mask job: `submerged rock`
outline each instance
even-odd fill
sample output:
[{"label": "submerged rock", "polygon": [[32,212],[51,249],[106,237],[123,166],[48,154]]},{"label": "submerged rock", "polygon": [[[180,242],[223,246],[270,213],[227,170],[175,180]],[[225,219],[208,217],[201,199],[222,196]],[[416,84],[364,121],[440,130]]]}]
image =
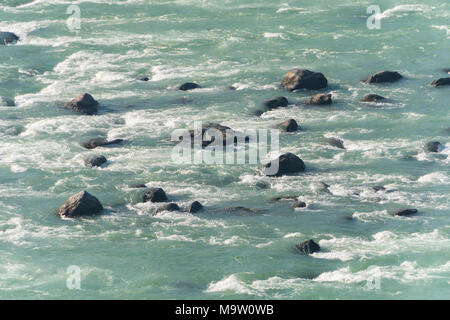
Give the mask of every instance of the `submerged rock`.
[{"label": "submerged rock", "polygon": [[297,131],[298,127],[298,126],[297,122],[293,119],[289,119],[284,122],[280,124],[280,126],[284,131],[289,132],[293,132]]},{"label": "submerged rock", "polygon": [[188,82],[183,84],[178,87],[178,90],[186,91],[198,88],[200,88],[200,85],[199,85],[195,83]]},{"label": "submerged rock", "polygon": [[270,110],[281,107],[285,107],[288,106],[288,101],[286,97],[281,96],[279,97],[273,98],[265,101],[263,104],[266,108]]},{"label": "submerged rock", "polygon": [[83,114],[90,115],[97,113],[98,109],[97,110],[98,102],[88,93],[83,93],[68,103],[64,104],[63,107]]},{"label": "submerged rock", "polygon": [[117,144],[123,142],[123,139],[105,140],[107,139],[101,138],[94,138],[82,143],[82,146],[88,149],[92,149],[96,148],[100,146],[104,146],[113,144]]},{"label": "submerged rock", "polygon": [[297,201],[298,196],[280,196],[272,198],[269,200],[274,201],[278,201],[293,200]]},{"label": "submerged rock", "polygon": [[342,149],[345,149],[343,140],[333,137],[326,137],[325,140],[329,145]]},{"label": "submerged rock", "polygon": [[199,202],[198,201],[194,201],[187,207],[186,211],[190,213],[194,213],[199,211],[203,209],[203,205]]},{"label": "submerged rock", "polygon": [[62,217],[66,217],[70,218],[75,217],[89,215],[93,215],[99,213],[103,210],[103,207],[97,198],[86,191],[82,191],[70,197],[58,210],[58,214]]},{"label": "submerged rock", "polygon": [[180,209],[180,207],[175,203],[169,203],[165,205],[157,210],[157,212],[168,211],[172,212],[175,211],[179,211]]},{"label": "submerged rock", "polygon": [[304,208],[306,207],[306,203],[302,201],[297,200],[297,202],[296,200],[292,206],[293,209],[298,208]]},{"label": "submerged rock", "polygon": [[0,45],[12,44],[17,42],[18,40],[19,42],[19,37],[15,34],[11,32],[6,32],[0,31]]},{"label": "submerged rock", "polygon": [[331,94],[317,94],[310,98],[305,101],[305,104],[312,105],[328,105],[332,103],[332,101]]},{"label": "submerged rock", "polygon": [[370,83],[379,83],[394,82],[399,80],[403,78],[401,74],[397,72],[393,71],[382,71],[372,75],[366,80],[363,82]]},{"label": "submerged rock", "polygon": [[280,156],[276,159],[272,161],[264,166],[264,174],[268,176],[280,176],[292,173],[303,172],[305,169],[305,165],[303,161],[297,156],[291,153],[287,153]]},{"label": "submerged rock", "polygon": [[317,252],[319,252],[321,248],[320,247],[314,240],[311,239],[300,243],[296,245],[296,249],[305,254],[311,254]]},{"label": "submerged rock", "polygon": [[145,76],[140,76],[142,77],[138,77],[137,80],[144,81],[144,82],[149,81],[149,77]]},{"label": "submerged rock", "polygon": [[366,102],[378,102],[382,100],[385,100],[386,98],[382,96],[375,94],[369,94],[365,96],[361,101]]},{"label": "submerged rock", "polygon": [[15,102],[11,99],[4,97],[0,96],[0,106],[14,107],[15,106]]},{"label": "submerged rock", "polygon": [[139,183],[137,184],[133,184],[128,187],[132,188],[144,188],[148,187],[144,184]]},{"label": "submerged rock", "polygon": [[430,152],[436,153],[440,151],[440,150],[443,146],[442,145],[439,141],[430,141],[425,144],[425,151]]},{"label": "submerged rock", "polygon": [[237,207],[233,207],[225,208],[224,211],[227,212],[234,212],[251,213],[262,213],[262,210],[251,208],[249,208],[241,206],[235,206]]},{"label": "submerged rock", "polygon": [[85,161],[85,165],[92,167],[99,167],[106,162],[107,162],[107,160],[104,156],[100,155],[101,156],[92,156],[86,159]]},{"label": "submerged rock", "polygon": [[399,209],[393,212],[394,216],[406,216],[410,215],[415,214],[419,211],[416,209],[409,208],[407,209]]},{"label": "submerged rock", "polygon": [[163,202],[167,200],[168,200],[167,196],[165,192],[162,188],[152,188],[151,190],[144,194],[143,199],[144,202]]},{"label": "submerged rock", "polygon": [[373,186],[372,188],[375,192],[384,191],[387,189],[383,186]]},{"label": "submerged rock", "polygon": [[325,77],[322,73],[314,72],[309,70],[303,69],[293,69],[286,74],[282,80],[281,86],[287,90],[291,91],[299,89],[307,89],[316,90],[321,89],[327,87],[328,83],[327,79]]},{"label": "submerged rock", "polygon": [[448,78],[442,78],[432,81],[431,85],[437,87],[441,86],[445,86],[450,85],[450,77],[446,77]]}]

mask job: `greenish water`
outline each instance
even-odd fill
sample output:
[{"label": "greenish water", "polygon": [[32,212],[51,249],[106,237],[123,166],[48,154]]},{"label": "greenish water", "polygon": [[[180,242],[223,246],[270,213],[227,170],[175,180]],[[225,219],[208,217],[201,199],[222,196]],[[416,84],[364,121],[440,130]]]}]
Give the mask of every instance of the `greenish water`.
[{"label": "greenish water", "polygon": [[[0,0],[0,31],[13,31],[23,39],[16,45],[0,46],[0,95],[16,100],[16,107],[0,107],[0,298],[53,299],[222,299],[402,299],[407,298],[450,299],[450,209],[449,131],[449,88],[432,88],[429,82],[447,75],[441,69],[450,67],[450,4],[445,1],[376,1],[383,12],[379,31],[366,28],[367,8],[374,1],[240,1],[48,0]],[[238,129],[271,128],[290,117],[296,119],[302,130],[279,135],[281,151],[298,154],[308,167],[306,173],[278,178],[263,177],[257,165],[174,164],[170,158],[172,145],[163,142],[177,128],[192,128],[194,120],[213,121]],[[278,87],[284,73],[296,66],[325,73],[335,104],[317,108],[300,105],[311,92],[286,92]],[[55,211],[71,195],[84,189],[97,196],[106,208],[105,214],[93,219],[60,220]],[[199,214],[156,212],[158,205],[140,202],[144,190],[127,187],[135,182],[165,189],[171,200],[183,207],[197,199],[207,208]],[[90,92],[100,103],[98,116],[81,116],[59,107],[82,92]],[[389,85],[367,85],[360,82],[372,73],[386,69],[399,71],[406,79]],[[96,136],[127,139],[126,143],[114,147],[85,150],[79,143]],[[292,105],[257,116],[253,113],[265,99],[285,95]],[[72,2],[81,9],[81,29],[78,33],[68,30],[66,9]],[[321,245],[323,251],[305,257],[294,250],[295,243],[313,238]],[[81,268],[81,291],[66,288],[67,268],[73,264]],[[298,195],[309,207],[292,211],[290,202],[270,202],[270,198],[281,195]],[[104,154],[109,160],[105,167],[94,169],[85,167],[83,161],[90,154]],[[375,105],[357,101],[369,92],[389,97],[391,102]],[[420,213],[409,218],[390,216],[392,210],[404,206],[417,208]],[[424,142],[438,140],[446,147],[437,154],[423,152]],[[335,149],[323,142],[324,135],[343,139],[347,150]],[[176,86],[188,81],[200,83],[204,88],[188,92],[175,91]],[[226,212],[225,208],[240,206],[264,210],[257,214]],[[330,184],[329,193],[320,190],[319,181]],[[387,190],[375,192],[370,187],[382,184]],[[135,81],[142,75],[150,77],[149,82]],[[269,184],[269,189],[258,188],[260,181]],[[379,286],[369,285],[377,278]]]}]

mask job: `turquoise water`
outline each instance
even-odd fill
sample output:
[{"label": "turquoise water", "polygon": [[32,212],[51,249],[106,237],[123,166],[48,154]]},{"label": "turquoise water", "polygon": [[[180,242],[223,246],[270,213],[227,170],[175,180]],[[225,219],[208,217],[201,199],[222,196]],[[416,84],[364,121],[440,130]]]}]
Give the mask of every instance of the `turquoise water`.
[{"label": "turquoise water", "polygon": [[[450,3],[446,1],[353,1],[275,1],[201,0],[181,1],[112,0],[74,1],[51,0],[0,0],[0,31],[12,31],[23,39],[16,45],[0,46],[0,95],[15,100],[17,107],[0,107],[0,298],[52,299],[231,299],[361,299],[450,298],[450,215],[449,125],[449,88],[432,88],[429,82],[447,75],[441,69],[450,67]],[[170,157],[173,146],[165,142],[175,128],[192,128],[194,120],[213,121],[238,129],[272,128],[288,118],[296,119],[302,130],[280,135],[280,152],[291,152],[300,156],[308,167],[306,173],[278,178],[264,177],[257,165],[174,164]],[[327,107],[305,107],[301,103],[311,92],[286,92],[278,87],[284,74],[296,66],[325,73],[335,103]],[[104,214],[93,219],[62,220],[55,214],[58,207],[71,195],[84,189],[98,197],[106,209]],[[173,201],[183,207],[197,199],[207,208],[199,214],[156,212],[158,204],[140,203],[144,190],[129,188],[132,183],[146,183],[148,187],[162,187]],[[100,103],[98,116],[79,115],[59,107],[82,92],[90,92]],[[389,85],[366,85],[360,81],[375,72],[386,69],[399,71],[406,79]],[[96,136],[127,139],[123,145],[86,151],[79,143]],[[265,99],[285,95],[292,105],[256,116],[254,112]],[[81,11],[81,30],[72,33],[66,25],[68,5],[77,4]],[[368,5],[379,4],[381,11],[381,30],[369,30],[366,26]],[[322,251],[307,257],[295,251],[295,243],[312,238],[320,244]],[[66,285],[69,265],[81,267],[81,290],[69,290]],[[292,211],[290,202],[271,202],[271,197],[297,194],[309,207]],[[84,166],[84,159],[91,154],[104,154],[109,160],[106,166],[92,169]],[[391,101],[377,105],[358,102],[368,92],[387,96]],[[416,207],[420,213],[409,218],[390,216],[390,212],[399,207]],[[438,154],[424,153],[424,142],[438,140],[446,147]],[[347,150],[336,149],[322,142],[325,135],[341,138]],[[176,86],[188,81],[198,82],[203,88],[188,92],[175,91]],[[261,210],[257,213],[227,212],[226,208],[241,206]],[[330,185],[328,194],[319,188],[321,180]],[[370,187],[382,184],[387,190],[375,192]],[[139,76],[149,76],[150,82],[136,81]],[[262,181],[271,187],[264,189],[258,187]]]}]

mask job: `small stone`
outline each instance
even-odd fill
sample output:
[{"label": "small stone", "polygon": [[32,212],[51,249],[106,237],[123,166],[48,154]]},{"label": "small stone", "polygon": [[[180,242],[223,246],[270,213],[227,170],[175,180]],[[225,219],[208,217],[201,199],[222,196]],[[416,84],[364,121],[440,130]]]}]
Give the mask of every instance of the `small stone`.
[{"label": "small stone", "polygon": [[199,211],[203,209],[203,205],[199,202],[198,201],[194,201],[187,207],[186,211],[190,213],[194,213]]},{"label": "small stone", "polygon": [[300,243],[296,245],[297,250],[305,254],[311,254],[320,251],[321,248],[320,247],[314,240],[311,239]]},{"label": "small stone", "polygon": [[143,201],[146,202],[163,202],[167,200],[168,200],[167,196],[163,189],[161,188],[153,188],[145,194],[143,198]]}]

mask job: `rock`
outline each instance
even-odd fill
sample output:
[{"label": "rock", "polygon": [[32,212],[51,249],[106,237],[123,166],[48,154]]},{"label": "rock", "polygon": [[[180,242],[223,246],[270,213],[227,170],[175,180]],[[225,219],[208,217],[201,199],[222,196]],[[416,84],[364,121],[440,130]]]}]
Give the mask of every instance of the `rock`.
[{"label": "rock", "polygon": [[143,81],[147,82],[145,81],[149,81],[149,77],[145,76],[140,76],[142,77],[137,78],[137,80]]},{"label": "rock", "polygon": [[11,32],[4,32],[0,31],[0,45],[12,44],[17,42],[18,40],[19,42],[19,37],[15,34]]},{"label": "rock", "polygon": [[101,156],[92,156],[86,159],[85,161],[85,165],[92,167],[100,167],[103,163],[107,162],[107,160],[104,156],[100,155]]},{"label": "rock", "polygon": [[83,114],[90,115],[97,113],[98,109],[97,110],[98,103],[91,95],[87,93],[83,93],[68,103],[63,105],[63,107]]},{"label": "rock", "polygon": [[15,106],[15,102],[11,99],[5,97],[1,97],[0,95],[0,106],[14,107]]},{"label": "rock", "polygon": [[270,184],[264,181],[259,181],[255,183],[255,187],[259,188],[260,189],[268,189],[270,188]]},{"label": "rock", "polygon": [[382,71],[372,75],[366,80],[363,82],[370,83],[377,83],[394,82],[399,80],[403,78],[401,74],[397,72],[393,71]]},{"label": "rock", "polygon": [[361,101],[366,102],[378,102],[382,100],[383,100],[387,99],[382,96],[375,94],[369,94],[365,96]]},{"label": "rock", "polygon": [[186,91],[198,88],[200,88],[200,85],[199,85],[195,83],[192,83],[188,82],[183,84],[178,87],[178,90]]},{"label": "rock", "polygon": [[178,211],[180,210],[179,206],[175,203],[169,203],[165,205],[157,210],[157,212],[168,211],[172,212],[174,211]]},{"label": "rock", "polygon": [[431,85],[436,87],[450,85],[450,77],[446,77],[448,78],[442,78],[432,81]]},{"label": "rock", "polygon": [[232,91],[238,90],[237,89],[237,87],[233,86],[228,86],[227,88]]},{"label": "rock", "polygon": [[[268,176],[281,176],[287,174],[301,172],[305,171],[305,166],[303,161],[295,155],[291,153],[287,153],[280,156],[275,160],[273,160],[269,163],[264,166],[264,173]],[[277,167],[276,162],[279,162]]]},{"label": "rock", "polygon": [[413,209],[410,208],[406,209],[399,209],[393,212],[394,216],[406,216],[414,214],[415,214],[419,211],[417,209]]},{"label": "rock", "polygon": [[327,143],[331,145],[332,146],[342,149],[345,149],[344,144],[344,142],[340,139],[333,137],[326,137],[325,139]]},{"label": "rock", "polygon": [[88,149],[93,149],[100,146],[104,146],[108,145],[115,144],[123,142],[123,139],[105,140],[107,139],[101,138],[94,138],[82,143],[82,146]]},{"label": "rock", "polygon": [[224,209],[225,212],[234,212],[251,213],[262,213],[262,210],[251,208],[250,208],[239,206],[235,207],[231,207],[227,208]]},{"label": "rock", "polygon": [[387,189],[383,186],[373,186],[372,188],[375,192],[384,191]]},{"label": "rock", "polygon": [[285,107],[288,105],[288,101],[286,97],[281,96],[279,97],[278,97],[267,100],[263,103],[266,108],[270,110],[281,107]]},{"label": "rock", "polygon": [[58,214],[62,217],[66,217],[70,218],[75,217],[87,215],[93,215],[99,213],[104,209],[102,205],[97,198],[86,191],[82,191],[70,197],[58,210]]},{"label": "rock", "polygon": [[305,104],[312,105],[328,105],[332,103],[331,94],[317,94],[305,101]]},{"label": "rock", "polygon": [[[189,130],[190,140],[191,145],[194,145],[196,139],[202,142],[202,148],[211,145],[216,145],[221,142],[215,142],[215,138],[208,130],[212,129],[216,134],[220,133],[222,136],[222,142],[224,146],[228,144],[233,144],[237,142],[238,138],[248,141],[248,136],[244,136],[243,134],[238,132],[234,130],[229,127],[221,125],[217,123],[208,123],[203,125],[201,132],[197,129]],[[183,142],[183,135],[177,138],[179,142]]]},{"label": "rock", "polygon": [[194,201],[187,207],[186,211],[190,213],[194,213],[199,211],[203,209],[203,205],[199,202],[198,201]]},{"label": "rock", "polygon": [[302,201],[297,201],[299,200],[295,201],[292,207],[293,209],[298,208],[302,208],[306,207],[306,203]]},{"label": "rock", "polygon": [[284,122],[280,124],[281,127],[284,131],[289,132],[293,132],[297,131],[298,127],[298,126],[297,122],[293,119],[289,119]]},{"label": "rock", "polygon": [[296,249],[305,254],[311,254],[320,251],[321,248],[320,247],[314,240],[311,239],[300,243],[296,245]]},{"label": "rock", "polygon": [[271,198],[271,201],[278,201],[293,200],[297,201],[298,196],[279,196],[277,197]]},{"label": "rock", "polygon": [[167,196],[163,189],[161,188],[153,188],[145,194],[143,198],[144,202],[163,202],[167,200],[168,200]]},{"label": "rock", "polygon": [[132,188],[144,188],[148,187],[144,184],[133,184],[128,187]]},{"label": "rock", "polygon": [[433,152],[435,153],[439,152],[442,147],[442,144],[440,142],[436,141],[430,141],[425,144],[425,151],[429,152]]},{"label": "rock", "polygon": [[281,86],[287,90],[292,91],[298,89],[307,89],[316,90],[327,87],[328,82],[323,74],[304,69],[293,69],[286,74],[282,80]]}]

